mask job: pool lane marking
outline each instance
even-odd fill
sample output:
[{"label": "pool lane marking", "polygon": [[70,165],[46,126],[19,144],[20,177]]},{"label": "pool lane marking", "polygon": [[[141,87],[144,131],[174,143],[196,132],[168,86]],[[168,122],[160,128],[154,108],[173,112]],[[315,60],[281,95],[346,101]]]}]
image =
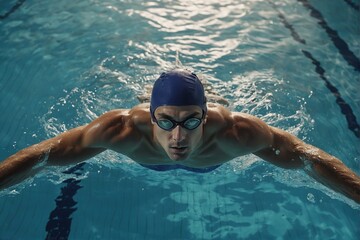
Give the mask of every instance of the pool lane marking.
[{"label": "pool lane marking", "polygon": [[303,54],[309,59],[310,59],[315,66],[315,71],[317,72],[321,79],[325,81],[326,86],[336,98],[336,102],[339,106],[343,115],[345,115],[348,124],[348,128],[354,133],[357,138],[360,138],[360,127],[358,123],[350,105],[345,102],[338,90],[335,86],[331,84],[329,80],[324,76],[325,70],[321,67],[321,63],[313,57],[311,53],[305,50],[302,50]]},{"label": "pool lane marking", "polygon": [[16,4],[7,12],[3,15],[0,15],[0,20],[6,19],[8,17],[18,9],[25,1],[26,0],[18,0]]},{"label": "pool lane marking", "polygon": [[360,8],[359,4],[357,4],[350,0],[344,0],[349,6],[358,11],[360,10]]},{"label": "pool lane marking", "polygon": [[348,64],[355,68],[354,69],[354,70],[360,72],[360,60],[356,56],[349,48],[346,42],[338,35],[337,31],[331,28],[327,23],[323,17],[321,13],[321,12],[316,9],[306,0],[296,0],[301,3],[302,3],[304,7],[310,11],[310,16],[318,20],[317,23],[324,29],[331,40],[340,53]]},{"label": "pool lane marking", "polygon": [[[360,138],[360,127],[358,123],[351,107],[341,96],[341,95],[337,88],[325,77],[324,73],[326,72],[324,68],[322,68],[321,63],[313,57],[311,53],[302,49],[304,56],[311,60],[313,65],[315,65],[315,70],[319,77],[324,81],[326,86],[335,97],[336,99],[336,103],[339,105],[341,112],[345,117],[347,121],[348,127],[355,135],[358,138]],[[280,20],[288,30],[290,30],[292,36],[294,40],[302,44],[306,45],[306,41],[300,37],[300,36],[293,27],[287,20],[284,14],[283,14],[278,10],[276,5],[272,1],[268,0],[270,4],[278,14]]]},{"label": "pool lane marking", "polygon": [[289,31],[290,29],[291,36],[292,36],[294,40],[298,41],[300,43],[305,45],[306,44],[306,40],[305,40],[299,36],[299,35],[295,30],[292,25],[288,22],[286,18],[277,8],[277,7],[272,1],[268,0],[267,0],[270,5],[272,5],[273,9],[277,12],[277,14],[280,19],[280,20]]},{"label": "pool lane marking", "polygon": [[[61,193],[55,200],[56,204],[56,208],[50,213],[48,223],[47,221],[46,230],[47,234],[46,239],[68,239],[70,233],[72,220],[72,215],[77,209],[77,202],[73,199],[79,189],[83,187],[78,184],[82,181],[74,178],[70,178],[63,181],[66,185],[61,188]],[[77,177],[81,175],[84,170],[85,163],[83,162],[63,172],[65,174],[75,174]]]}]

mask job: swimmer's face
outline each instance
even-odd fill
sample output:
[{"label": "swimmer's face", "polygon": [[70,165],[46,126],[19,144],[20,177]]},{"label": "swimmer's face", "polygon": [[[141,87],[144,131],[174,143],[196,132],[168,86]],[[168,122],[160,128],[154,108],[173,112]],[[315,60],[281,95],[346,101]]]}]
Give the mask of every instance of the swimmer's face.
[{"label": "swimmer's face", "polygon": [[200,145],[203,133],[203,110],[198,106],[162,106],[157,108],[154,114],[157,122],[153,122],[154,126],[154,135],[155,139],[162,147],[170,159],[177,161],[185,160],[189,158],[194,151]]}]

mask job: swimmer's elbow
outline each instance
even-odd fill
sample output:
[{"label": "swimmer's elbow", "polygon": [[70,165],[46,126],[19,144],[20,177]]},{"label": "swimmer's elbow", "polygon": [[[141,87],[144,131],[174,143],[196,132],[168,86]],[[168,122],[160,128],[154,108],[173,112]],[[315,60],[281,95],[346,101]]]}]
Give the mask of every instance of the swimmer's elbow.
[{"label": "swimmer's elbow", "polygon": [[299,169],[303,167],[303,163],[300,157],[300,152],[298,151],[302,148],[298,148],[304,143],[292,135],[282,130],[275,128],[271,127],[268,136],[264,142],[264,147],[253,154],[279,167],[286,169]]},{"label": "swimmer's elbow", "polygon": [[301,159],[299,159],[297,155],[292,152],[286,152],[285,150],[278,148],[271,147],[255,152],[254,154],[259,157],[268,162],[278,167],[280,167],[284,169],[301,169],[303,166]]}]

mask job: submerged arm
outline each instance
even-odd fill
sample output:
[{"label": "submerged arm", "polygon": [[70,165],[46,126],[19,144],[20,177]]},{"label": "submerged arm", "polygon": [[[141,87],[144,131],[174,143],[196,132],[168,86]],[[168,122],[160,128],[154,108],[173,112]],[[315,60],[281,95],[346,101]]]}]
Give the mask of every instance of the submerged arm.
[{"label": "submerged arm", "polygon": [[255,153],[258,156],[278,166],[285,168],[297,169],[301,168],[310,176],[319,182],[332,189],[352,199],[358,203],[360,203],[360,177],[358,176],[342,162],[335,157],[311,145],[305,143],[291,134],[276,128],[270,127],[270,132],[272,136],[272,140],[269,147],[267,147]]}]

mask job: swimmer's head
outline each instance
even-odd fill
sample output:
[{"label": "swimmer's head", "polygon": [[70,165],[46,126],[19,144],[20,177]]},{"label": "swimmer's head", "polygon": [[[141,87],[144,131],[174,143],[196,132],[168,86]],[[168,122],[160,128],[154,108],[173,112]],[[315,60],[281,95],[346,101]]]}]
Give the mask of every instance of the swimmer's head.
[{"label": "swimmer's head", "polygon": [[187,106],[194,105],[198,106],[202,109],[203,113],[203,117],[205,117],[207,111],[205,94],[203,86],[197,75],[186,70],[181,69],[177,69],[162,73],[155,83],[153,87],[151,98],[150,110],[152,119],[155,120],[155,111],[158,107],[163,106]]}]

